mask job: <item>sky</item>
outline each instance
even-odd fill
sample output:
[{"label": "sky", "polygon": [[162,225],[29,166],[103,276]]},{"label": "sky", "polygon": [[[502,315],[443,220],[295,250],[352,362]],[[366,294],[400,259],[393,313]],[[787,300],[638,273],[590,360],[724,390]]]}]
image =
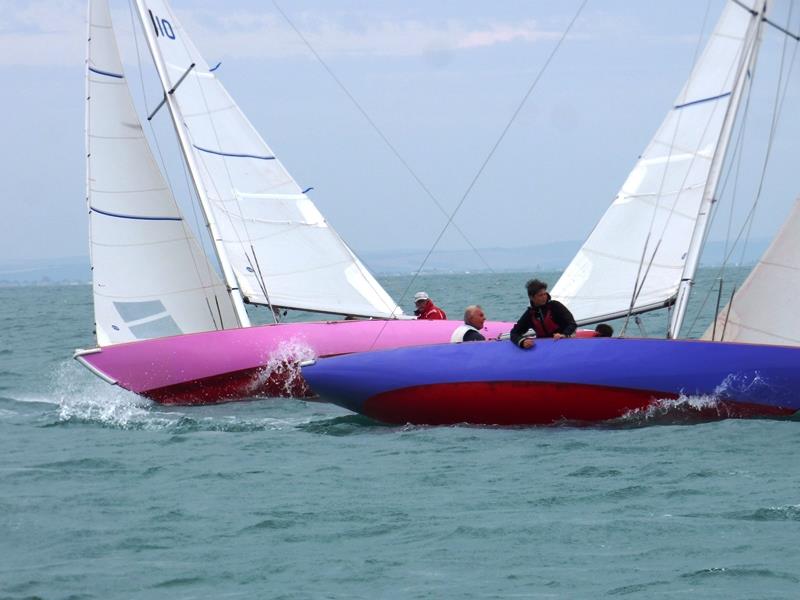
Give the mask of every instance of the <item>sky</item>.
[{"label": "sky", "polygon": [[[272,1],[172,1],[185,28],[210,64],[222,63],[217,75],[301,187],[314,187],[310,195],[325,216],[357,253],[431,248],[447,220],[415,179],[421,180],[448,213],[464,200],[454,220],[469,242],[452,228],[441,239],[440,249],[511,247],[585,239],[617,192],[673,102],[690,71],[695,52],[722,10],[723,0],[590,0],[468,196],[465,192],[582,1],[506,0],[488,3],[469,0],[341,1],[278,0],[278,4],[378,129],[378,133],[291,28]],[[0,0],[0,108],[3,114],[2,183],[4,214],[0,250],[1,261],[82,256],[88,254],[84,153],[85,1],[61,0],[33,1]],[[800,125],[798,68],[790,74],[782,120],[774,141],[761,200],[751,233],[755,237],[772,236],[800,190],[796,159]],[[768,30],[755,80],[736,206],[747,207],[758,184],[775,98],[784,35]],[[139,70],[127,1],[111,0],[112,12],[128,74]],[[161,94],[149,63],[144,63],[144,87],[134,86],[141,111]],[[168,155],[167,170],[179,157],[166,128],[158,135]],[[725,237],[725,218],[716,223],[711,239]],[[787,7],[778,6],[773,18],[787,24]],[[798,31],[799,7],[788,22]]]}]

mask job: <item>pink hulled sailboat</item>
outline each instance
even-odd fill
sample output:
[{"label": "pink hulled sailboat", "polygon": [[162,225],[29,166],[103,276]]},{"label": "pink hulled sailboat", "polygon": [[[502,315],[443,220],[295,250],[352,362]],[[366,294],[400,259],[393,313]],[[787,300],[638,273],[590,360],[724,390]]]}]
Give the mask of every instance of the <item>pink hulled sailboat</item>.
[{"label": "pink hulled sailboat", "polygon": [[[214,253],[211,259],[185,218],[150,149],[132,99],[119,54],[107,0],[89,0],[86,88],[87,204],[90,222],[90,241],[97,348],[76,351],[75,358],[105,380],[164,403],[209,403],[263,395],[305,395],[308,389],[292,366],[297,359],[449,340],[458,322],[422,322],[404,317],[394,301],[328,223],[249,122],[189,38],[166,0],[134,0],[164,95],[148,119],[168,113],[181,149],[195,204],[200,207]],[[252,326],[245,304],[266,306],[276,315],[285,308],[362,318],[358,320]],[[488,323],[485,334],[491,338],[510,329],[510,324]]]}]

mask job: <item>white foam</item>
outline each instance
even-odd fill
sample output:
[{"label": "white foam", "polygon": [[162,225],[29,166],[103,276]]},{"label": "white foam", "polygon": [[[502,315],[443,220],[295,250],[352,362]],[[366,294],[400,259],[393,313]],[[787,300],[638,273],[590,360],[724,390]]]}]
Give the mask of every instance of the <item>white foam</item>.
[{"label": "white foam", "polygon": [[[318,419],[319,414],[311,414],[305,409],[300,409],[299,414],[276,417],[230,414],[245,407],[230,404],[198,407],[164,407],[150,400],[96,378],[73,361],[64,361],[52,374],[49,383],[53,390],[51,394],[25,400],[46,402],[57,406],[56,420],[65,423],[72,421],[97,423],[105,426],[126,429],[163,430],[176,432],[199,431],[214,432],[264,430],[289,430]],[[305,344],[289,341],[273,353],[266,368],[286,366],[291,361],[300,360],[313,353]],[[299,408],[305,404],[287,400]]]},{"label": "white foam", "polygon": [[289,396],[292,390],[302,382],[302,375],[299,366],[299,362],[316,358],[316,354],[306,341],[300,338],[290,338],[279,343],[277,347],[263,358],[263,365],[259,370],[257,379],[252,384],[252,393],[258,393],[272,376],[283,382],[283,396]]},{"label": "white foam", "polygon": [[669,398],[657,399],[645,408],[632,410],[624,414],[620,419],[625,420],[648,420],[662,418],[671,415],[683,415],[702,412],[706,414],[711,410],[718,410],[719,406],[717,394],[708,395],[690,396],[682,394],[677,398]]},{"label": "white foam", "polygon": [[54,371],[52,378],[53,394],[50,400],[58,405],[58,421],[80,420],[85,421],[93,421],[124,428],[134,425],[140,426],[153,421],[154,413],[149,410],[152,406],[152,402],[116,386],[110,385],[91,374],[72,361],[65,361]]}]

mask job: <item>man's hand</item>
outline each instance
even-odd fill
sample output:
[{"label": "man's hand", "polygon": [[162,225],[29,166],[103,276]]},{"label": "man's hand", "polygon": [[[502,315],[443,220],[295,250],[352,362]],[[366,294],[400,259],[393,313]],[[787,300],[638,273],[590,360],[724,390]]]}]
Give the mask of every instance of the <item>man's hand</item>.
[{"label": "man's hand", "polygon": [[565,338],[569,338],[570,336],[558,333],[556,333],[553,335],[553,339],[556,340],[562,339]]},{"label": "man's hand", "polygon": [[524,349],[530,349],[535,344],[535,340],[532,338],[524,338],[521,343],[521,347]]}]

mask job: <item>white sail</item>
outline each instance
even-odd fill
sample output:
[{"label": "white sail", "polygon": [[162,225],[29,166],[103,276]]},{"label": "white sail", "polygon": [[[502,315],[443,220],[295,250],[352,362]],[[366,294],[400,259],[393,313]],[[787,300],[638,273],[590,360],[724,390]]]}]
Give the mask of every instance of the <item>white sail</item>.
[{"label": "white sail", "polygon": [[735,293],[732,303],[721,310],[714,324],[705,332],[703,339],[765,344],[800,346],[800,321],[797,317],[797,291],[800,287],[800,202],[798,198],[789,217],[778,234],[745,281]]},{"label": "white sail", "polygon": [[165,90],[171,90],[172,112],[187,159],[194,168],[193,174],[200,199],[219,233],[218,243],[229,261],[243,296],[250,302],[283,307],[334,313],[384,317],[399,313],[394,302],[325,220],[246,118],[195,47],[165,0],[136,0],[147,38]]},{"label": "white sail", "polygon": [[753,28],[759,19],[743,5],[752,6],[759,0],[741,2],[731,0],[726,5],[718,23],[684,87],[667,116],[612,203],[553,289],[553,296],[568,305],[580,324],[624,316],[632,306],[633,314],[668,305],[675,298],[683,273],[689,248],[720,141],[729,122],[726,118],[745,76],[745,68],[753,52]]},{"label": "white sail", "polygon": [[90,242],[97,342],[101,346],[124,342],[235,326],[235,318],[225,289],[183,220],[173,197],[152,155],[135,110],[123,71],[106,0],[90,0],[88,14],[86,133],[87,163],[87,196],[90,224]]}]

